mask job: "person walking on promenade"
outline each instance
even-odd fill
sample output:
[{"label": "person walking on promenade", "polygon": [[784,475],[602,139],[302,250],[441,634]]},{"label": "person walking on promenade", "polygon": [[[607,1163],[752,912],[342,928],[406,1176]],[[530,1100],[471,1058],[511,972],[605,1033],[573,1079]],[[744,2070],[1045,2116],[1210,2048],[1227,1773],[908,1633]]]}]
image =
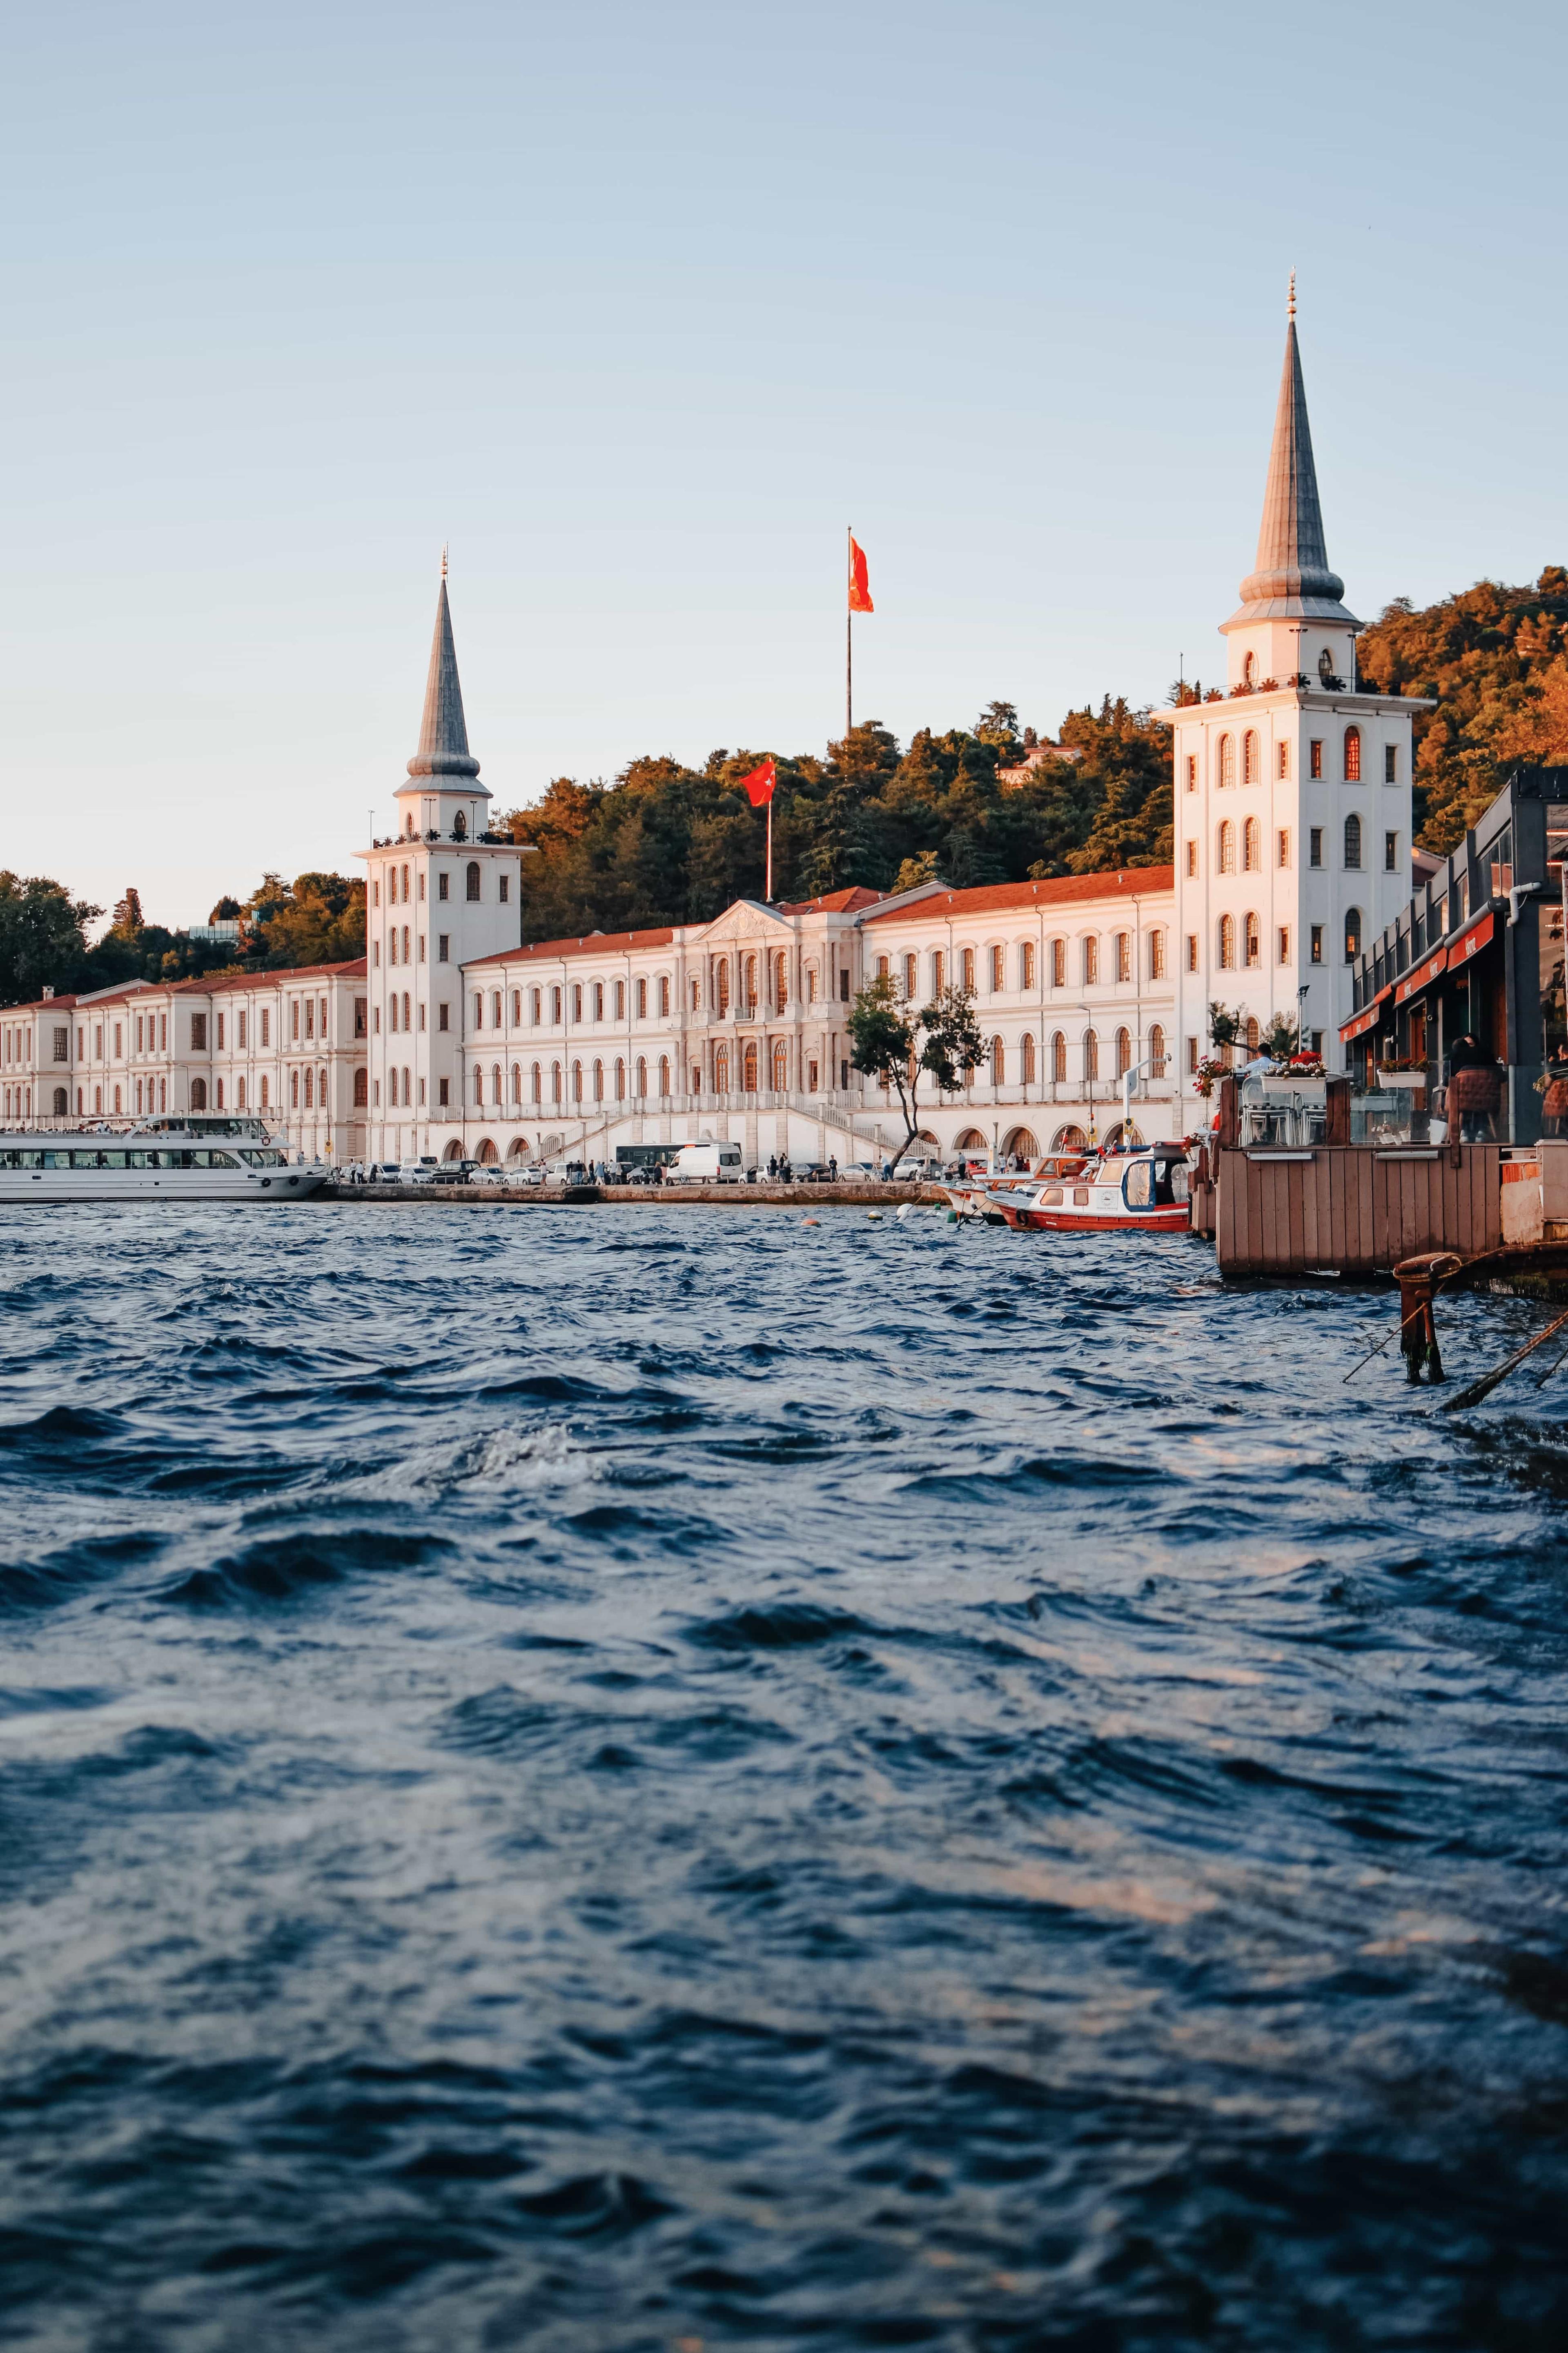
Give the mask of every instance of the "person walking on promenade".
[{"label": "person walking on promenade", "polygon": [[1461,1122],[1461,1140],[1469,1144],[1495,1140],[1494,1118],[1501,1101],[1500,1071],[1496,1060],[1479,1043],[1472,1032],[1466,1031],[1456,1040],[1449,1058],[1447,1101],[1450,1121],[1457,1114]]}]

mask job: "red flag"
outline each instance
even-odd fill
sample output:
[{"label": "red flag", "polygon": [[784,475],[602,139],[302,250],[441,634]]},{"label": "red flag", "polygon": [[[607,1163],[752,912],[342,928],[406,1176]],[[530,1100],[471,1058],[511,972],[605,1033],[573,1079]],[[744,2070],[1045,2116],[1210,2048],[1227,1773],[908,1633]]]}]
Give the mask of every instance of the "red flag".
[{"label": "red flag", "polygon": [[850,556],[850,574],[848,586],[848,611],[870,613],[875,609],[869,594],[867,560],[864,552],[851,535],[849,543]]},{"label": "red flag", "polygon": [[740,782],[742,788],[745,790],[753,808],[759,808],[771,802],[776,784],[775,760],[771,755]]}]

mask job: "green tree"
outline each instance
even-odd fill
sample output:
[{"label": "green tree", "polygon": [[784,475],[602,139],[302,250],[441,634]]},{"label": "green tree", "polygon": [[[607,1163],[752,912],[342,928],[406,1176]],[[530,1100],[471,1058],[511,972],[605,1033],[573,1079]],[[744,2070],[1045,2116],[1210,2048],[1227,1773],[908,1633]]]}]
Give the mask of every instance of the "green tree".
[{"label": "green tree", "polygon": [[900,994],[891,977],[876,977],[857,995],[847,1018],[853,1067],[895,1092],[907,1131],[889,1166],[894,1170],[920,1133],[919,1087],[922,1073],[931,1076],[941,1092],[955,1092],[963,1082],[963,1073],[978,1066],[985,1050],[968,994],[951,987],[917,1011]]},{"label": "green tree", "polygon": [[289,882],[270,871],[240,908],[241,952],[247,966],[275,970],[351,960],[365,953],[365,887],[363,880],[322,871],[307,871]]},{"label": "green tree", "polygon": [[103,912],[100,908],[72,900],[63,884],[45,877],[22,878],[8,870],[0,871],[0,1003],[31,1003],[48,986],[62,993],[88,985],[90,965],[85,926]]}]

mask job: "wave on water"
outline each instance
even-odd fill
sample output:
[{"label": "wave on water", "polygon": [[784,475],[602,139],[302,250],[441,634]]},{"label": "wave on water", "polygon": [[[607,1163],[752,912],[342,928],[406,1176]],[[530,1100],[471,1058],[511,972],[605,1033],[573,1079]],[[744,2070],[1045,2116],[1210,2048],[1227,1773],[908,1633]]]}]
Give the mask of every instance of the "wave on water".
[{"label": "wave on water", "polygon": [[[509,1215],[304,1205],[274,1212],[38,1211],[11,1229],[0,1383],[0,2344],[62,2353],[425,2353],[431,2345],[643,2353],[704,2347],[1161,2353],[1260,2346],[1530,2353],[1568,2341],[1568,1935],[1557,1893],[1568,1863],[1568,1566],[1560,1433],[1531,1395],[1439,1420],[1385,1364],[1343,1377],[1388,1326],[1388,1295],[1220,1287],[1199,1246],[1122,1237],[1042,1243],[937,1222],[621,1208]],[[1455,1377],[1489,1361],[1537,1311],[1461,1302],[1444,1333]]]}]

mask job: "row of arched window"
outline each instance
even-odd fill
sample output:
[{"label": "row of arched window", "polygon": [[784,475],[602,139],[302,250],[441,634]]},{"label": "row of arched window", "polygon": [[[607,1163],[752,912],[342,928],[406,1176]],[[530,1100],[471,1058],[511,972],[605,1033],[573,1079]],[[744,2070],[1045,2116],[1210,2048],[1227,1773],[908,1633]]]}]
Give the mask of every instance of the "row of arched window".
[{"label": "row of arched window", "polygon": [[[962,947],[952,957],[945,948],[925,952],[923,971],[921,953],[905,950],[896,963],[886,955],[878,958],[878,976],[897,978],[903,997],[912,1002],[922,994],[922,978],[931,997],[938,996],[952,983],[972,997],[979,994],[978,982],[984,976],[990,995],[1007,992],[1010,951],[1001,943],[985,948]],[[1131,930],[1113,932],[1103,944],[1098,933],[1083,935],[1077,943],[1077,983],[1087,986],[1133,981],[1137,941]],[[1016,944],[1010,955],[1016,990],[1032,993],[1037,986],[1037,942],[1030,940]],[[1068,986],[1071,943],[1058,935],[1045,942],[1047,985],[1058,989]],[[1157,927],[1143,934],[1144,977],[1163,980],[1166,972],[1166,933]]]},{"label": "row of arched window", "polygon": [[[1262,782],[1264,759],[1259,732],[1248,729],[1238,739],[1228,732],[1218,736],[1214,746],[1214,776],[1219,789],[1229,789],[1237,786],[1238,765],[1243,786]],[[1344,730],[1342,747],[1343,781],[1360,782],[1363,773],[1363,746],[1360,728],[1352,723]],[[1275,775],[1280,779],[1289,778],[1290,746],[1286,739],[1275,744]],[[1313,778],[1324,776],[1322,739],[1311,740],[1309,761]],[[1384,752],[1384,781],[1395,782],[1396,750],[1389,745]],[[1184,784],[1189,791],[1197,789],[1197,757],[1187,756]]]}]

